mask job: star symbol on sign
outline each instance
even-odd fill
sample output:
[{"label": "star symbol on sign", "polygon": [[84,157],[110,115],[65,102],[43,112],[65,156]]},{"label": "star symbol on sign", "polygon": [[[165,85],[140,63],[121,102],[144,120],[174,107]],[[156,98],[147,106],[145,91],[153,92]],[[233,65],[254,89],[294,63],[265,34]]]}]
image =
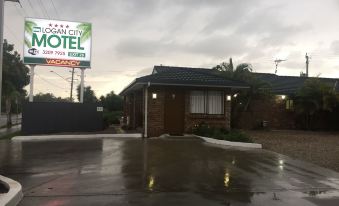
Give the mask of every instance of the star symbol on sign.
[{"label": "star symbol on sign", "polygon": [[69,28],[68,24],[67,26],[66,24],[66,28]]},{"label": "star symbol on sign", "polygon": [[63,28],[63,25],[60,25],[61,28]]},{"label": "star symbol on sign", "polygon": [[58,27],[58,24],[55,24],[55,27]]},{"label": "star symbol on sign", "polygon": [[50,22],[49,27],[52,27],[52,24]]}]

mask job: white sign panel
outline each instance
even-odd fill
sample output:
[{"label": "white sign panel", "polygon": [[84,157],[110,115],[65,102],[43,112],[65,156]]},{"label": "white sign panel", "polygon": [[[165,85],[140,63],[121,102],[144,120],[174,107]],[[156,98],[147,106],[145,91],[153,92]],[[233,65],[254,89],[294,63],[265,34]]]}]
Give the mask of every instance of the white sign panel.
[{"label": "white sign panel", "polygon": [[27,64],[48,65],[52,66],[75,67],[79,68],[80,67],[90,68],[91,54],[91,45],[92,25],[89,23],[84,23],[64,21],[32,18],[26,18],[25,21],[24,48],[24,63]]}]

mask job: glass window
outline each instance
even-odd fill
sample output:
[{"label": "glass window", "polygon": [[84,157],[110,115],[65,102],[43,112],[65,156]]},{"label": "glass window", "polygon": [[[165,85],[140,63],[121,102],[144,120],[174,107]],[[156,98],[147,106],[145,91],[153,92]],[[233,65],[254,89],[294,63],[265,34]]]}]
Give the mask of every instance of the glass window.
[{"label": "glass window", "polygon": [[205,113],[205,98],[204,91],[192,91],[190,94],[190,112],[193,113]]},{"label": "glass window", "polygon": [[208,96],[208,114],[223,114],[223,108],[224,103],[223,92],[219,91],[208,91]]},{"label": "glass window", "polygon": [[206,91],[208,92],[202,91],[192,91],[190,94],[190,112],[194,114],[223,114],[224,112],[224,93],[221,91]]},{"label": "glass window", "polygon": [[294,109],[293,100],[287,100],[286,103],[286,109],[289,110],[293,110]]}]

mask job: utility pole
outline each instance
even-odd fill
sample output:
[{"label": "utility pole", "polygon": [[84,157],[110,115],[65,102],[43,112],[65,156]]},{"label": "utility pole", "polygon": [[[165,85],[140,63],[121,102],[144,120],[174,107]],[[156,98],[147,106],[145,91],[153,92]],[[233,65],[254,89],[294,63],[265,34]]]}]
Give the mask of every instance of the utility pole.
[{"label": "utility pole", "polygon": [[306,54],[305,56],[306,60],[306,77],[310,76],[309,75],[309,57],[307,53]]},{"label": "utility pole", "polygon": [[73,102],[73,96],[72,98],[73,92],[73,88],[74,74],[74,68],[72,68],[72,71],[71,84],[70,99],[71,102]]},{"label": "utility pole", "polygon": [[[4,28],[3,30],[4,24],[4,3],[6,0],[0,0],[0,117],[1,115],[1,109],[2,91],[2,85],[3,61],[3,34]],[[9,1],[16,2],[20,4],[21,5],[19,0],[8,0]]]},{"label": "utility pole", "polygon": [[2,91],[2,74],[3,56],[3,35],[4,17],[4,0],[0,0],[0,32],[0,117],[1,115],[1,109]]}]

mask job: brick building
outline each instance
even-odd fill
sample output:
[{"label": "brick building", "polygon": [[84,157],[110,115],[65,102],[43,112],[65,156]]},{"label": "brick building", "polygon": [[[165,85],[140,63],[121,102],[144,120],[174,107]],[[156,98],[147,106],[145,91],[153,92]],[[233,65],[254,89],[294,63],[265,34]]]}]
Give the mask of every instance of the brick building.
[{"label": "brick building", "polygon": [[124,123],[131,129],[138,129],[147,137],[152,137],[164,134],[179,135],[186,133],[191,133],[193,127],[201,123],[205,123],[211,126],[230,129],[231,113],[231,99],[232,95],[240,90],[250,88],[245,83],[228,79],[219,75],[216,71],[209,69],[160,66],[155,66],[151,75],[144,76],[136,79],[130,84],[120,93],[124,98]]}]

